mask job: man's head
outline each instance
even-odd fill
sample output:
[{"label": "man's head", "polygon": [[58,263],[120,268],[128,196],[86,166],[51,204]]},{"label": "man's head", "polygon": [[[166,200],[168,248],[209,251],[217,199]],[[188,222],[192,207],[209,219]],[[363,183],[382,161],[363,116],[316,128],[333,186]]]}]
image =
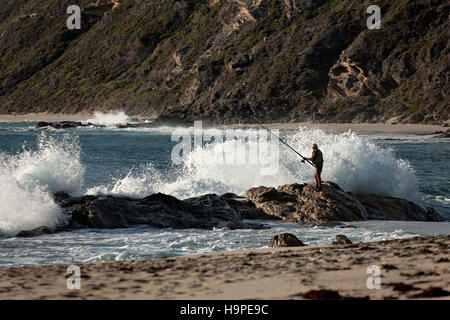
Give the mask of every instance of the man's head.
[{"label": "man's head", "polygon": [[313,151],[314,150],[318,149],[318,147],[316,143],[315,142],[312,146]]}]

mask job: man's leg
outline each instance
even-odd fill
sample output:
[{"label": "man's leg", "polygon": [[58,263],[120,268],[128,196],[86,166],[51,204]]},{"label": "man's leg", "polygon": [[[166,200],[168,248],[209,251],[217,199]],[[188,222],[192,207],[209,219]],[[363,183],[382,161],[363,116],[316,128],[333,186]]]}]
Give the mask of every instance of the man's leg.
[{"label": "man's leg", "polygon": [[321,182],[322,184],[321,176],[322,168],[321,166],[318,170],[317,168],[317,173],[318,179],[317,177],[318,183],[318,188],[320,191],[321,187]]},{"label": "man's leg", "polygon": [[320,184],[319,185],[319,181],[317,169],[316,167],[314,174],[314,177],[316,185],[316,189],[318,189]]}]

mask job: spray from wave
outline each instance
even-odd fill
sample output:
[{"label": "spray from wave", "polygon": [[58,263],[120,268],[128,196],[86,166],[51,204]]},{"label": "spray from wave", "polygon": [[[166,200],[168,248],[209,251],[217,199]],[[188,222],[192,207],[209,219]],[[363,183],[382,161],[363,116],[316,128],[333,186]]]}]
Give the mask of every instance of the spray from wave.
[{"label": "spray from wave", "polygon": [[[234,148],[235,142],[226,140],[206,147],[193,149],[181,166],[174,166],[170,169],[158,170],[151,164],[133,168],[123,177],[116,177],[111,184],[88,189],[88,194],[109,194],[142,197],[155,192],[160,192],[183,198],[196,196],[207,193],[219,193],[232,192],[243,195],[249,188],[256,186],[275,186],[292,183],[313,183],[313,168],[300,162],[299,156],[283,146],[279,147],[279,159],[278,170],[275,174],[263,175],[260,163],[249,161],[243,164],[212,163],[203,160],[226,156],[226,152]],[[414,201],[420,201],[421,195],[418,189],[418,181],[412,167],[406,160],[396,159],[394,152],[388,148],[382,148],[352,132],[335,134],[300,127],[298,131],[286,133],[283,137],[291,145],[306,156],[310,156],[312,143],[317,143],[324,154],[325,163],[322,177],[324,181],[334,181],[347,191],[377,194],[404,198]],[[254,148],[257,141],[249,139],[243,141],[246,151]]]},{"label": "spray from wave", "polygon": [[94,124],[108,126],[112,126],[116,124],[120,124],[131,123],[132,119],[123,111],[118,110],[105,113],[98,111],[97,110],[94,114],[94,118],[88,120],[86,121]]},{"label": "spray from wave", "polygon": [[54,202],[51,194],[58,191],[75,192],[79,191],[83,184],[84,169],[80,161],[80,150],[77,138],[67,135],[56,138],[41,132],[35,151],[23,145],[22,152],[13,155],[9,154],[0,154],[0,235],[15,235],[18,231],[31,229],[42,226],[53,227],[65,222],[66,218]]}]

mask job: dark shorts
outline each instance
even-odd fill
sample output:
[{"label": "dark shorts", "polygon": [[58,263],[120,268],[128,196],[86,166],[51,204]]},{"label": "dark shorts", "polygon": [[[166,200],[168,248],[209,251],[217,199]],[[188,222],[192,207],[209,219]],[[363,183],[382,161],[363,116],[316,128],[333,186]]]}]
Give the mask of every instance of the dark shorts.
[{"label": "dark shorts", "polygon": [[315,174],[316,172],[319,176],[321,173],[323,168],[323,164],[318,164],[320,165],[316,165]]}]

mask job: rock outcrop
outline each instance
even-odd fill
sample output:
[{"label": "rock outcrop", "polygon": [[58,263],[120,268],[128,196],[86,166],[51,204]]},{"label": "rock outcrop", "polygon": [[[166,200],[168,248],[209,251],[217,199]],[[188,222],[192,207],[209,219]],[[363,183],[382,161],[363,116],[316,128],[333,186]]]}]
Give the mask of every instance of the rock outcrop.
[{"label": "rock outcrop", "polygon": [[277,248],[280,247],[290,247],[301,246],[305,246],[302,241],[299,240],[295,235],[288,233],[285,233],[274,236],[269,242],[269,247]]},{"label": "rock outcrop", "polygon": [[354,194],[355,198],[365,207],[368,213],[368,219],[387,220],[425,221],[443,221],[442,217],[432,208],[423,209],[422,207],[410,201],[404,199],[382,196],[371,194]]},{"label": "rock outcrop", "polygon": [[434,137],[435,138],[450,138],[450,132],[449,130],[446,132],[440,133],[440,134]]},{"label": "rock outcrop", "polygon": [[56,129],[71,129],[81,127],[95,126],[98,127],[104,127],[104,126],[92,124],[93,123],[85,123],[74,121],[51,122],[46,122],[42,121],[36,124],[35,128],[36,130],[49,129],[49,128]]},{"label": "rock outcrop", "polygon": [[330,182],[324,182],[321,191],[314,191],[314,185],[298,184],[285,185],[277,188],[257,187],[247,191],[246,196],[254,205],[265,213],[286,221],[301,223],[316,222],[322,223],[330,221],[350,221],[374,219],[383,220],[433,221],[443,221],[437,212],[430,208],[426,210],[408,200],[374,195],[368,195],[345,192],[337,184]]},{"label": "rock outcrop", "polygon": [[30,230],[25,230],[20,232],[15,236],[24,238],[41,236],[46,235],[54,234],[56,231],[56,230],[49,228],[45,226],[43,226]]},{"label": "rock outcrop", "polygon": [[[85,123],[73,121],[51,122],[47,122],[41,121],[36,124],[35,129],[36,130],[51,129],[49,128],[56,129],[70,129],[82,127],[91,127],[102,128],[107,127],[104,125],[96,124],[89,122]],[[155,124],[148,122],[141,123],[119,123],[112,126],[119,129],[134,128],[144,128],[155,127]]]},{"label": "rock outcrop", "polygon": [[[426,210],[407,200],[395,198],[345,192],[336,183],[324,182],[322,191],[315,191],[313,185],[299,184],[284,185],[277,188],[258,187],[247,190],[247,199],[230,193],[221,196],[211,194],[180,200],[172,196],[159,193],[140,199],[110,196],[93,196],[73,197],[63,192],[56,193],[54,197],[55,201],[69,217],[69,224],[58,226],[53,229],[45,227],[22,231],[19,236],[27,237],[86,227],[107,229],[132,227],[138,225],[146,225],[157,228],[170,228],[185,229],[189,228],[208,229],[220,228],[233,229],[261,229],[266,227],[262,224],[245,222],[244,219],[263,220],[270,219],[301,223],[324,223],[373,219],[382,220],[437,221],[444,221],[432,207]],[[296,243],[291,236],[283,235],[272,240],[282,243]]]},{"label": "rock outcrop", "polygon": [[125,197],[101,196],[72,197],[65,193],[56,193],[55,202],[72,218],[68,228],[77,228],[82,227],[111,229],[116,228],[126,228],[137,225],[146,225],[158,228],[177,228],[181,229],[192,228],[206,229],[221,228],[237,229],[242,228],[264,228],[259,224],[244,223],[237,209],[237,204],[233,203],[234,208],[227,203],[228,198],[211,194],[189,199],[183,201],[171,196],[159,193],[140,199],[134,199]]},{"label": "rock outcrop", "polygon": [[352,241],[347,237],[344,235],[336,235],[336,239],[333,243],[333,245],[341,245],[352,244]]},{"label": "rock outcrop", "polygon": [[313,185],[299,184],[286,185],[275,188],[258,187],[248,190],[246,194],[249,200],[253,202],[255,206],[267,214],[280,218],[285,221],[302,223],[315,222],[340,221],[347,221],[364,220],[368,218],[368,214],[366,208],[352,195],[346,192],[334,183],[323,183],[323,192],[316,192]]}]

